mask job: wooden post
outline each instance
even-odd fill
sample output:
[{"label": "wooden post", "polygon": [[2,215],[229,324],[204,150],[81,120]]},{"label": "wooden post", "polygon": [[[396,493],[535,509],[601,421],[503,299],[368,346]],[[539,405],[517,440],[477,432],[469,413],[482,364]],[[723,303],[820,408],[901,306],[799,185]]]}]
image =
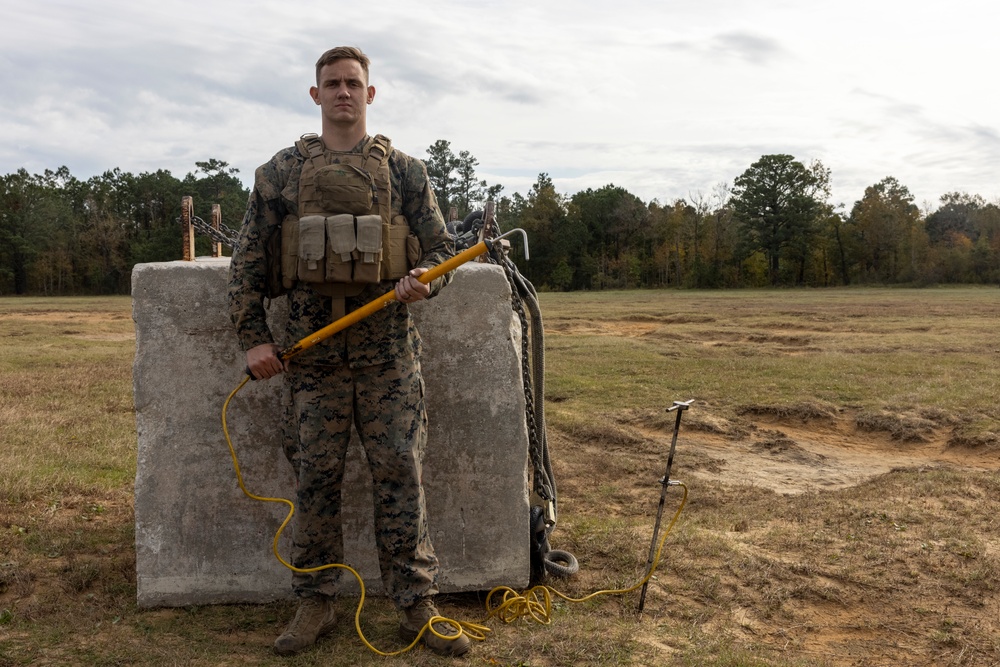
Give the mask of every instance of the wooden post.
[{"label": "wooden post", "polygon": [[[485,204],[483,214],[483,223],[479,237],[480,242],[495,235],[495,230],[497,227],[495,223],[495,204],[492,200],[488,200]],[[501,239],[500,244],[505,254],[510,250],[510,243],[508,239]],[[488,261],[486,253],[477,258],[477,261],[484,262]]]},{"label": "wooden post", "polygon": [[492,231],[494,229],[495,215],[495,203],[491,200],[489,200],[485,203],[483,217],[484,222],[483,229]]},{"label": "wooden post", "polygon": [[[218,204],[212,204],[212,226],[216,231],[220,230],[221,220],[221,206]],[[222,257],[222,243],[217,241],[212,241],[212,257]]]},{"label": "wooden post", "polygon": [[190,196],[184,196],[182,199],[181,224],[182,224],[183,261],[194,261],[195,257],[195,237],[193,225],[193,198]]}]

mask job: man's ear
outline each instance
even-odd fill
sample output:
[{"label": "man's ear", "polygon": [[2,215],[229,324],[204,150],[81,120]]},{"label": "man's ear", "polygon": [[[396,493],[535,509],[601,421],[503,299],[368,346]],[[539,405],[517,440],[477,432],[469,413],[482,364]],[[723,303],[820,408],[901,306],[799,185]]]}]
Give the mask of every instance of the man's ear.
[{"label": "man's ear", "polygon": [[367,104],[371,104],[375,98],[376,90],[374,86],[369,85],[367,89]]},{"label": "man's ear", "polygon": [[318,105],[320,104],[319,95],[319,90],[316,86],[312,86],[309,90],[310,97],[313,99],[314,103]]}]

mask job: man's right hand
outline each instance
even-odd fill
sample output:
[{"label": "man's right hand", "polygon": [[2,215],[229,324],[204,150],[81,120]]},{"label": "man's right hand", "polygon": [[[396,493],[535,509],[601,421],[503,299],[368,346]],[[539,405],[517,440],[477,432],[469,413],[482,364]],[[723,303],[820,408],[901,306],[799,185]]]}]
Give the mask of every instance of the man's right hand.
[{"label": "man's right hand", "polygon": [[279,346],[275,344],[263,344],[247,350],[246,355],[247,367],[251,373],[253,378],[258,380],[267,379],[279,374],[285,370],[285,365],[279,356],[280,352]]}]

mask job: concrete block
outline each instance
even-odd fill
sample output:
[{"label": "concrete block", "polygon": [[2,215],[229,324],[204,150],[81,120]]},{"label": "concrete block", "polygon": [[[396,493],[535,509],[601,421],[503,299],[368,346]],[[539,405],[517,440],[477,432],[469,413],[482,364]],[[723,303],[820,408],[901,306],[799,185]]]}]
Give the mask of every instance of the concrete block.
[{"label": "concrete block", "polygon": [[[132,276],[133,316],[136,323],[136,354],[133,371],[138,443],[135,503],[138,603],[140,607],[267,601],[290,596],[291,573],[276,560],[271,550],[273,537],[288,509],[284,504],[251,501],[240,492],[219,419],[224,401],[244,376],[244,361],[224,305],[229,258],[136,265]],[[520,326],[511,311],[509,287],[499,267],[471,262],[458,269],[454,281],[434,300],[412,307],[424,344],[423,365],[430,425],[424,477],[432,538],[441,563],[441,592],[484,590],[499,584],[524,587],[529,578],[529,490],[527,441],[520,362]],[[282,414],[289,397],[282,381],[251,382],[232,400],[227,419],[247,488],[256,495],[294,499],[294,480],[282,449]],[[349,454],[344,493],[345,561],[360,571],[370,593],[381,593],[372,522],[371,480],[360,444],[355,441]],[[283,298],[270,305],[269,322],[279,336],[288,313]],[[281,539],[278,551],[287,559],[289,538]]]}]

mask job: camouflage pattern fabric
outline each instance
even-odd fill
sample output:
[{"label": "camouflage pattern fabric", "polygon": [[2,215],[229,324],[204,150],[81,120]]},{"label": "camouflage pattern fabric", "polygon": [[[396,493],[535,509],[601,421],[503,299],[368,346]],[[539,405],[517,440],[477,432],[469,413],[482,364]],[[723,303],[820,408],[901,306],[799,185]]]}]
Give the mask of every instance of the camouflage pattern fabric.
[{"label": "camouflage pattern fabric", "polygon": [[[406,305],[393,301],[385,308],[290,360],[287,377],[293,398],[292,434],[285,451],[299,479],[293,531],[293,563],[302,568],[343,561],[340,498],[344,461],[352,423],[356,426],[367,454],[375,485],[374,494],[376,537],[383,579],[388,596],[403,609],[419,598],[436,592],[437,561],[428,535],[421,477],[421,461],[426,439],[426,418],[419,362],[420,339]],[[265,319],[264,299],[268,294],[268,263],[281,261],[268,253],[268,245],[287,214],[297,215],[298,181],[304,158],[294,146],[283,150],[258,169],[230,269],[228,298],[230,314],[243,350],[274,341]],[[423,256],[418,266],[430,268],[454,255],[454,247],[431,189],[424,164],[394,149],[389,160],[393,215],[404,215],[420,242]],[[332,322],[331,298],[314,291],[308,284],[299,283],[288,292],[289,316],[284,339],[289,345]],[[339,568],[315,575],[295,576],[293,586],[298,595],[335,594]],[[347,313],[394,289],[394,280],[366,286],[358,296],[346,298]],[[432,298],[452,278],[449,273],[430,283]],[[360,152],[368,141],[367,136],[353,151]]]},{"label": "camouflage pattern fabric", "polygon": [[[286,451],[297,477],[297,511],[293,534],[292,563],[301,569],[344,561],[341,510],[341,488],[352,423],[356,425],[372,473],[376,540],[383,583],[388,597],[400,608],[410,607],[423,597],[434,594],[438,562],[429,539],[421,472],[427,430],[423,385],[418,361],[410,356],[382,364],[353,369],[345,365],[331,366],[291,363],[288,374],[292,397],[293,422],[297,430],[299,448]],[[300,596],[337,594],[341,569],[329,569],[314,574],[294,574],[294,591]]]}]

